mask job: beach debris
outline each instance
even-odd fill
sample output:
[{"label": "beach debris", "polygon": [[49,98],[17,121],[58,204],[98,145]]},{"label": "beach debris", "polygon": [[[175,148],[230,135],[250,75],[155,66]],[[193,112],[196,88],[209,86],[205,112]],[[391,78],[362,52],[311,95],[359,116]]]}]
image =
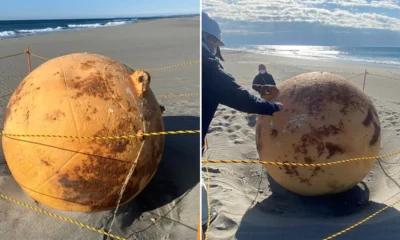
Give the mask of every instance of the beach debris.
[{"label": "beach debris", "polygon": [[[340,76],[326,72],[312,72],[299,75],[278,85],[280,94],[273,100],[284,104],[284,110],[276,113],[272,116],[264,116],[256,121],[256,144],[261,161],[310,164],[318,164],[334,162],[353,158],[368,157],[374,157],[378,155],[381,144],[380,122],[375,107],[369,97],[355,84]],[[312,166],[306,167],[291,165],[265,165],[269,175],[282,186],[291,191],[306,196],[328,195],[343,192],[353,187],[362,181],[371,170],[376,160],[361,160],[326,166]]]},{"label": "beach debris", "polygon": [[[32,134],[70,136],[70,138],[54,137],[2,137],[2,146],[7,163],[13,176],[27,194],[39,203],[58,209],[70,211],[90,212],[114,209],[117,205],[117,200],[123,205],[139,194],[147,185],[157,170],[164,148],[164,135],[144,137],[143,133],[164,131],[164,125],[160,106],[150,88],[150,74],[144,71],[128,69],[125,65],[104,56],[87,53],[76,53],[54,58],[44,63],[29,74],[20,84],[11,97],[6,110],[4,126],[4,133]],[[140,136],[118,139],[87,139],[84,137],[125,136],[136,134]],[[127,178],[129,172],[131,177]]]}]

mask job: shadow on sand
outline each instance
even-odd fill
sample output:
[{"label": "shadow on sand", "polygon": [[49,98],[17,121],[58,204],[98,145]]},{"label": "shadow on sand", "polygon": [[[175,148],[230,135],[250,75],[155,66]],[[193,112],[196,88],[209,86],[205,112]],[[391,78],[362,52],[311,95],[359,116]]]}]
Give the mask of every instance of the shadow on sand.
[{"label": "shadow on sand", "polygon": [[[198,134],[186,134],[184,135],[167,135],[165,139],[165,146],[161,162],[155,175],[146,187],[137,197],[127,204],[119,208],[118,215],[122,215],[122,229],[129,227],[142,213],[154,210],[172,202],[178,198],[183,199],[188,192],[199,183],[199,165],[200,157],[199,153],[200,147],[200,139]],[[165,130],[172,130],[191,129],[189,130],[199,129],[200,123],[199,117],[187,116],[164,116]],[[144,231],[152,226],[148,226],[147,228],[138,230],[139,232]],[[177,200],[174,205],[178,205],[181,200]],[[183,223],[178,224],[191,228]],[[198,210],[194,209],[196,215]],[[154,216],[158,218],[165,216]],[[168,221],[174,221],[172,218]]]},{"label": "shadow on sand", "polygon": [[[309,240],[325,238],[342,230],[360,221],[368,216],[385,207],[387,205],[369,201],[369,190],[366,184],[363,182],[344,193],[329,196],[309,197],[305,197],[294,193],[287,190],[281,186],[268,175],[268,179],[272,193],[268,198],[257,204],[247,212],[243,217],[236,235],[236,239],[243,240],[280,239],[284,240],[289,239],[305,239]],[[393,208],[389,208],[374,218],[351,230],[337,237],[337,239],[400,239],[400,230],[398,227],[400,223],[400,212]]]}]

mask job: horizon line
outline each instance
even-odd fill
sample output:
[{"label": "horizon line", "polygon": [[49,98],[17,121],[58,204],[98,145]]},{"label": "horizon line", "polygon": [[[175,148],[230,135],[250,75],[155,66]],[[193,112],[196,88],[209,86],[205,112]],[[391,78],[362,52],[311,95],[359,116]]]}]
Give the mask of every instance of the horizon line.
[{"label": "horizon line", "polygon": [[82,17],[68,18],[70,17],[62,18],[47,18],[27,19],[1,19],[0,17],[0,21],[28,21],[47,20],[88,20],[107,19],[122,19],[126,18],[133,19],[138,18],[136,19],[143,18],[147,18],[166,17],[170,17],[189,16],[200,16],[200,13],[179,13],[175,14],[157,14],[151,15],[153,14],[138,16],[134,16],[130,17],[130,16],[110,17],[92,17],[86,18]]}]

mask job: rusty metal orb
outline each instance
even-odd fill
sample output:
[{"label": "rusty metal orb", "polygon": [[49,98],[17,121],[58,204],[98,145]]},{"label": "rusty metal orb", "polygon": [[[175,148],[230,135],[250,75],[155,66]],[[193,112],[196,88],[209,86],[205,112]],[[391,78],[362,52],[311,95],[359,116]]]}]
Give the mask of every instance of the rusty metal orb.
[{"label": "rusty metal orb", "polygon": [[[286,81],[279,85],[280,94],[275,100],[284,104],[284,110],[271,116],[258,116],[256,128],[256,142],[260,160],[264,161],[309,164],[319,164],[336,162],[341,160],[364,157],[374,157],[378,155],[381,143],[380,122],[375,108],[369,97],[356,85],[340,76],[325,72],[312,72],[299,75]],[[325,166],[310,166],[312,167],[266,165],[267,173],[281,185],[292,192],[307,196],[327,195],[343,192],[358,184],[371,170],[376,160],[372,159]]]},{"label": "rusty metal orb", "polygon": [[[118,62],[107,57],[94,54],[77,53],[63,56],[47,61],[29,74],[20,84],[13,94],[7,106],[4,124],[4,133],[77,136],[122,136],[164,131],[161,108],[149,87],[150,75],[143,71],[135,71]],[[121,201],[123,205],[141,192],[156,172],[164,147],[164,136],[140,137],[131,137],[124,139],[104,140],[80,138],[48,137],[20,137],[2,136],[2,142],[4,154],[10,170],[16,181],[29,196],[44,205],[63,210],[89,212],[112,209],[116,207],[119,193],[132,165],[136,165]]]}]

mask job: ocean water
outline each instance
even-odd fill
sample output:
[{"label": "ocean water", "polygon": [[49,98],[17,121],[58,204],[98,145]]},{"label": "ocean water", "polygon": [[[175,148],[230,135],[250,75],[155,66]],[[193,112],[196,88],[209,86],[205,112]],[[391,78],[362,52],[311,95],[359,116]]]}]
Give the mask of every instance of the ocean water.
[{"label": "ocean water", "polygon": [[56,19],[52,20],[20,20],[4,21],[0,21],[0,40],[2,39],[22,37],[33,35],[54,33],[55,32],[80,30],[89,28],[93,28],[108,27],[120,25],[133,23],[142,20],[147,20],[163,18],[177,17],[196,16],[194,15],[177,15],[175,16],[156,16],[152,17],[130,18],[123,18],[101,19],[64,19],[60,20]]},{"label": "ocean water", "polygon": [[396,67],[400,68],[400,47],[350,47],[328,46],[302,46],[290,45],[292,46],[284,45],[248,45],[244,46],[229,46],[224,49],[238,50],[256,53],[271,55],[314,60],[332,61],[343,62],[351,62],[374,65]]}]

